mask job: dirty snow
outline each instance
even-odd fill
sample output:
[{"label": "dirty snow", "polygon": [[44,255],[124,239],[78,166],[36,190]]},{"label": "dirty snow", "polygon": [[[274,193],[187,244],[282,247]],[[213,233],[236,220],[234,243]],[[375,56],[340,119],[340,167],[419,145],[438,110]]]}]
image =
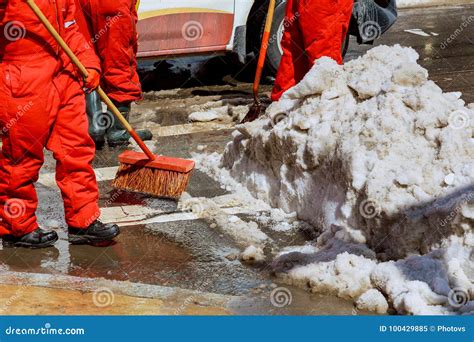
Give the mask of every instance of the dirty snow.
[{"label": "dirty snow", "polygon": [[244,98],[237,97],[237,98],[215,101],[211,101],[201,104],[194,105],[189,108],[191,112],[188,116],[188,120],[192,122],[208,122],[217,120],[222,121],[229,121],[240,122],[245,117],[249,110],[249,100]]},{"label": "dirty snow", "polygon": [[379,291],[375,289],[370,289],[362,294],[356,301],[356,305],[359,310],[373,311],[378,313],[383,314],[387,313],[389,307],[387,302],[383,294]]},{"label": "dirty snow", "polygon": [[179,207],[182,211],[191,211],[199,217],[207,219],[214,222],[211,227],[219,230],[227,234],[243,249],[250,246],[263,247],[270,240],[268,236],[260,230],[257,223],[253,221],[245,221],[236,215],[231,215],[225,212],[224,208],[240,205],[246,205],[249,211],[259,208],[263,210],[269,210],[269,206],[261,201],[252,198],[248,193],[244,199],[241,194],[239,197],[232,196],[216,198],[192,197],[187,194],[183,195],[180,200]]},{"label": "dirty snow", "polygon": [[[218,111],[219,110],[209,110],[211,111],[195,112],[191,113],[188,117],[189,121],[194,122],[207,122],[216,120],[224,116],[224,114],[223,113]],[[225,111],[227,115],[227,108],[225,107],[222,107]]]},{"label": "dirty snow", "polygon": [[328,58],[321,58],[302,81],[283,95],[282,99],[269,107],[264,117],[252,123],[239,126],[219,165],[216,155],[200,158],[200,167],[222,183],[236,190],[243,185],[254,197],[310,223],[319,235],[314,244],[318,251],[309,253],[295,252],[280,255],[274,261],[274,270],[280,278],[289,283],[311,288],[313,292],[333,293],[357,301],[359,306],[381,312],[385,306],[379,295],[370,290],[377,289],[394,309],[401,313],[414,314],[448,314],[469,312],[474,294],[473,246],[474,194],[474,145],[473,132],[474,112],[472,104],[466,106],[459,93],[445,93],[433,82],[428,79],[428,72],[417,64],[418,55],[413,49],[397,46],[380,46],[372,49],[364,56],[341,66]]},{"label": "dirty snow", "polygon": [[256,220],[259,222],[267,226],[274,231],[281,232],[286,232],[290,231],[296,227],[299,223],[296,219],[295,213],[286,214],[283,210],[277,208],[267,212],[262,212],[256,215]]},{"label": "dirty snow", "polygon": [[260,247],[256,247],[252,245],[248,247],[241,253],[240,258],[243,261],[249,263],[260,262],[265,260],[264,250]]}]

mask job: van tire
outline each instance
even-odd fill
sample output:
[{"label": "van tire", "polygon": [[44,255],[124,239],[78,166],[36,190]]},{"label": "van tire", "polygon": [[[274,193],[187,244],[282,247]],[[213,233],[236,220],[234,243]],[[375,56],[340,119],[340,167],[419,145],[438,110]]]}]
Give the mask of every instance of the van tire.
[{"label": "van tire", "polygon": [[[256,60],[258,58],[261,46],[261,40],[264,32],[266,17],[268,9],[268,0],[260,0],[255,2],[247,23],[247,40],[248,52],[252,54]],[[270,41],[267,52],[265,73],[271,76],[275,74],[281,59],[280,43],[276,37],[277,30],[280,28],[284,21],[286,5],[286,0],[277,0],[270,37]]]},{"label": "van tire", "polygon": [[[269,43],[266,60],[266,64],[269,72],[275,74],[281,61],[282,53],[280,41],[282,34],[280,31],[283,27],[285,17],[286,7],[286,1],[278,1],[275,10],[273,22],[271,30],[270,37],[271,41]],[[263,23],[261,36],[263,35],[264,25]]]}]

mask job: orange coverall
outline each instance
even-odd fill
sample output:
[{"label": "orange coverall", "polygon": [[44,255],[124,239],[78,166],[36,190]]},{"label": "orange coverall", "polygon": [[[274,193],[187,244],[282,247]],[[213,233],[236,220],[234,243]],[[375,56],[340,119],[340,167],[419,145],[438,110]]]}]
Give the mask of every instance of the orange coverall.
[{"label": "orange coverall", "polygon": [[[56,181],[61,191],[67,224],[77,228],[87,228],[100,214],[98,204],[98,188],[94,172],[91,165],[95,152],[95,146],[88,133],[88,122],[85,110],[85,102],[81,76],[24,0],[0,0],[0,29],[5,35],[0,42],[0,126],[3,144],[0,156],[0,236],[7,235],[22,236],[35,230],[38,226],[35,213],[38,205],[38,200],[34,185],[39,176],[39,171],[44,161],[44,147],[51,151],[56,161]],[[99,61],[93,50],[89,48],[75,21],[75,0],[36,0],[37,4],[56,29],[88,69],[100,70]]]},{"label": "orange coverall", "polygon": [[136,0],[75,0],[81,11],[78,22],[81,31],[88,41],[90,45],[94,46],[100,59],[103,72],[102,77],[102,87],[112,100],[118,103],[130,103],[141,99],[142,95],[141,86],[137,70],[136,56],[138,44],[136,25],[138,18],[136,8]]}]

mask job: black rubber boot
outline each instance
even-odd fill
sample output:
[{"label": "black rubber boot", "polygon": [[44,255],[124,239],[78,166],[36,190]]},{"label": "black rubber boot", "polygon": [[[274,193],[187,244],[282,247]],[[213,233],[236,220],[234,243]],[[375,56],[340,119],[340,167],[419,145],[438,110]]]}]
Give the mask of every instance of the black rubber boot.
[{"label": "black rubber boot", "polygon": [[95,144],[97,150],[102,149],[105,143],[105,136],[107,128],[109,128],[113,120],[112,116],[108,113],[103,113],[102,109],[102,105],[98,92],[94,91],[86,95],[86,110],[89,122],[89,133]]},{"label": "black rubber boot", "polygon": [[105,136],[103,135],[96,135],[90,134],[90,135],[94,142],[97,151],[98,150],[102,150],[105,144]]},{"label": "black rubber boot", "polygon": [[[110,147],[123,146],[128,145],[131,137],[130,135],[124,128],[120,121],[116,118],[114,118],[114,121],[111,127],[107,131],[107,142]],[[128,104],[115,104],[124,117],[128,120],[130,115],[131,106],[128,102]],[[153,135],[149,129],[145,129],[143,130],[138,130],[136,131],[138,135],[143,141],[147,141],[152,139]]]},{"label": "black rubber boot", "polygon": [[111,241],[120,234],[120,230],[118,226],[114,224],[105,224],[96,219],[87,229],[82,229],[71,227],[68,228],[69,237],[69,242],[72,244],[96,244],[102,242]]},{"label": "black rubber boot", "polygon": [[12,248],[12,247],[35,248],[45,248],[53,246],[58,239],[57,233],[53,231],[46,231],[40,228],[38,228],[32,232],[21,237],[17,237],[9,235],[2,237],[3,241],[3,247]]}]

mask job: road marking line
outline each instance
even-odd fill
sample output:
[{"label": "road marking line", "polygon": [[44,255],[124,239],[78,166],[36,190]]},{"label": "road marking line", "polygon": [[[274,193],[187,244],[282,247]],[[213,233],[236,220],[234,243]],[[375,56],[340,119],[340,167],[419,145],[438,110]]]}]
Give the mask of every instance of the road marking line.
[{"label": "road marking line", "polygon": [[165,223],[181,221],[185,221],[198,220],[200,217],[193,213],[170,213],[172,214],[160,215],[151,218],[140,220],[131,220],[133,221],[127,220],[119,221],[115,218],[109,221],[105,218],[104,220],[101,215],[101,220],[105,223],[115,223],[120,226],[132,226],[149,224],[156,223]]},{"label": "road marking line", "polygon": [[[158,223],[165,223],[181,221],[190,221],[197,220],[206,218],[191,212],[179,212],[154,216],[155,217],[141,219],[137,219],[137,216],[118,217],[106,212],[104,216],[104,209],[101,209],[101,221],[105,223],[114,223],[121,227],[126,226],[131,226],[151,224]],[[243,210],[240,208],[226,208],[222,211],[228,215],[251,214],[255,214],[256,210]]]},{"label": "road marking line", "polygon": [[[157,209],[139,205],[126,205],[128,206],[109,207],[101,208],[101,221],[105,223],[115,223],[121,226],[143,225],[144,224],[173,222],[177,221],[196,220],[203,218],[200,214],[189,211],[181,212],[168,212],[161,209]],[[223,203],[219,203],[219,197],[215,198],[216,203],[224,213],[228,215],[251,214],[255,214],[256,211],[264,211],[268,208],[249,208],[241,203],[241,206],[227,207]]]},{"label": "road marking line", "polygon": [[432,36],[421,29],[416,28],[414,29],[405,29],[404,32],[405,32],[421,36],[425,37],[429,37]]},{"label": "road marking line", "polygon": [[[202,218],[201,214],[188,211],[169,212],[159,208],[154,208],[144,205],[123,205],[125,206],[101,207],[101,220],[105,223],[115,223],[121,226],[130,226],[157,223],[163,223],[180,221],[195,220]],[[259,207],[252,203],[244,203],[233,194],[228,194],[211,198],[207,198],[203,199],[203,211],[206,205],[204,202],[210,200],[227,215],[252,214],[259,212],[268,210],[269,208],[263,206]],[[114,179],[118,167],[108,167],[94,170],[98,181],[106,181]],[[41,174],[38,182],[44,186],[52,188],[57,188],[55,181],[55,173]],[[184,200],[184,205],[196,203],[198,206],[201,199],[191,197]]]},{"label": "road marking line", "polygon": [[194,123],[190,123],[179,125],[167,126],[157,127],[152,129],[152,133],[156,136],[160,137],[164,137],[184,135],[196,133],[214,132],[219,130],[234,129],[236,124],[225,123],[207,122],[196,122]]},{"label": "road marking line", "polygon": [[105,223],[117,222],[115,223],[130,221],[140,222],[153,216],[159,215],[164,213],[163,210],[146,207],[138,205],[131,205],[125,206],[111,207],[101,208],[101,220]]},{"label": "road marking line", "polygon": [[[96,175],[97,181],[104,181],[113,180],[115,177],[116,172],[117,174],[118,167],[108,167],[106,168],[102,168],[94,169]],[[56,187],[55,177],[55,173],[47,173],[45,174],[40,174],[40,176],[38,182],[39,183],[46,187]]]},{"label": "road marking line", "polygon": [[96,176],[98,182],[103,181],[113,180],[118,170],[118,167],[106,167],[108,168],[104,168],[94,169]]}]

